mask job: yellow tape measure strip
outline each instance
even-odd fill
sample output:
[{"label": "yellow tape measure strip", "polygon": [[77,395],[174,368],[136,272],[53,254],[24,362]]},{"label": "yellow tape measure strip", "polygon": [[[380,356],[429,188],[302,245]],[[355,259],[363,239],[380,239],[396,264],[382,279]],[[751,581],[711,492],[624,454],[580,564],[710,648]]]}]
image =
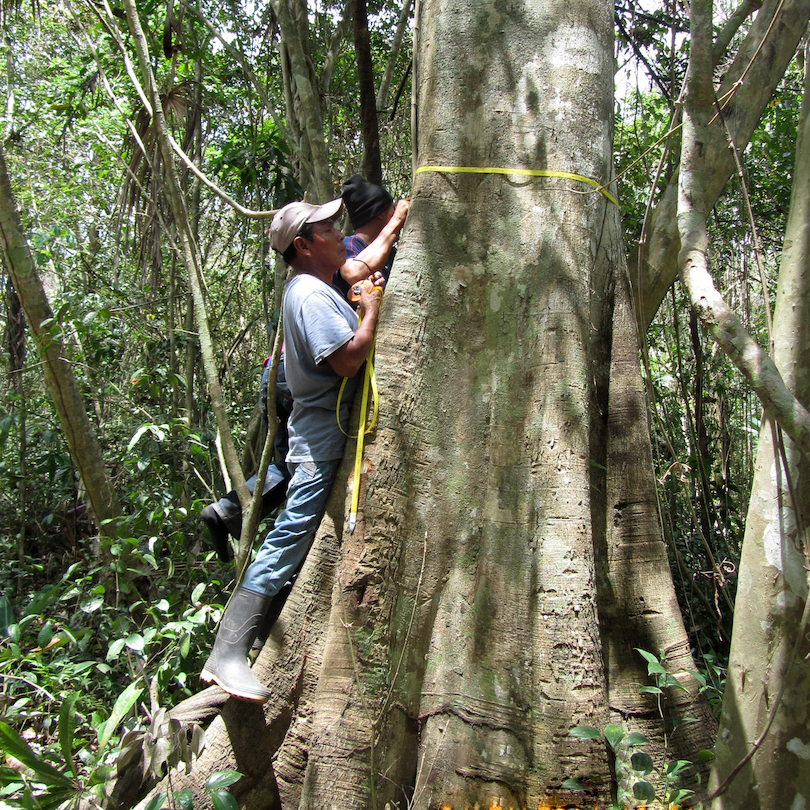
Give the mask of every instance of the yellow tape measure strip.
[{"label": "yellow tape measure strip", "polygon": [[[340,422],[340,408],[344,390],[349,378],[344,378],[341,385],[336,406],[336,415],[339,428],[347,437],[357,439],[352,490],[352,499],[349,518],[349,531],[353,533],[356,523],[356,518],[359,508],[360,486],[364,444],[364,436],[372,430],[377,421],[379,409],[379,394],[373,362],[376,338],[375,334],[368,357],[366,361],[361,402],[361,411],[357,437],[353,437],[344,430]],[[372,420],[366,427],[369,391],[372,398]]]},{"label": "yellow tape measure strip", "polygon": [[489,174],[514,175],[537,177],[548,177],[569,179],[585,183],[593,187],[607,199],[619,208],[618,200],[601,184],[591,178],[577,174],[568,172],[514,168],[484,167],[427,166],[422,166],[416,170],[415,174],[426,172],[450,173]]}]

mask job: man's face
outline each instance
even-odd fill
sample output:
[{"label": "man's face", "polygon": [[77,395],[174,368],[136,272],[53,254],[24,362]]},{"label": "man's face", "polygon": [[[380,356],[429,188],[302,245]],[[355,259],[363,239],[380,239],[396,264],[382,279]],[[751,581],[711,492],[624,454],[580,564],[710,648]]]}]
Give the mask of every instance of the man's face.
[{"label": "man's face", "polygon": [[311,225],[312,241],[306,240],[306,245],[310,253],[313,263],[325,269],[327,268],[337,271],[345,261],[346,248],[343,242],[343,233],[334,220],[326,220],[321,222],[315,223]]}]

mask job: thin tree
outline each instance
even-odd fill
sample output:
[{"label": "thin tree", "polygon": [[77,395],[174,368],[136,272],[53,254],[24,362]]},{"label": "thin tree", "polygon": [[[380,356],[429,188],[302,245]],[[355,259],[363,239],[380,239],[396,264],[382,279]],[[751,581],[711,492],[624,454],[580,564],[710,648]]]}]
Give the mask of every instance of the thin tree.
[{"label": "thin tree", "polygon": [[0,242],[10,275],[43,364],[45,381],[59,418],[68,448],[81,477],[98,530],[103,536],[114,537],[116,519],[121,516],[120,506],[94,429],[88,417],[83,399],[63,343],[60,324],[55,318],[25,235],[9,176],[3,146],[0,142]]},{"label": "thin tree", "polygon": [[[726,808],[796,806],[797,797],[810,795],[810,770],[805,765],[807,753],[807,707],[810,700],[810,647],[808,643],[808,514],[810,465],[807,458],[778,427],[772,413],[766,409],[761,428],[741,560],[729,666],[711,785],[718,796],[712,806],[718,810]],[[780,266],[773,335],[774,360],[786,384],[805,405],[810,404],[810,367],[806,350],[810,342],[810,82],[806,71],[799,125],[791,202]]]}]

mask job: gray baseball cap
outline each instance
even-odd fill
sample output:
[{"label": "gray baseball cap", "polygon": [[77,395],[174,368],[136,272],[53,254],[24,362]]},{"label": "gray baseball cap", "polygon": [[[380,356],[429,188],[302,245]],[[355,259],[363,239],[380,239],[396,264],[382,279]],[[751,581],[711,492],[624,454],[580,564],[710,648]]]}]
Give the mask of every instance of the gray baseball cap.
[{"label": "gray baseball cap", "polygon": [[270,244],[273,249],[282,254],[287,250],[304,224],[319,222],[336,217],[341,211],[343,206],[343,198],[338,198],[319,206],[304,202],[293,202],[280,209],[273,219],[270,228]]}]

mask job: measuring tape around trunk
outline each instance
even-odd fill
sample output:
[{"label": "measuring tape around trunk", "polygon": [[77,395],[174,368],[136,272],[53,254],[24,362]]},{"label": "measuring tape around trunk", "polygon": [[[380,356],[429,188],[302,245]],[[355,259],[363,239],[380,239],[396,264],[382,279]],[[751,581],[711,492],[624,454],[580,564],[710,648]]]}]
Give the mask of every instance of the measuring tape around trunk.
[{"label": "measuring tape around trunk", "polygon": [[[368,357],[365,363],[365,367],[361,400],[361,408],[358,429],[352,487],[352,495],[349,519],[349,530],[352,534],[356,525],[359,508],[360,489],[364,444],[364,436],[372,430],[377,420],[379,409],[379,398],[376,378],[373,361],[376,339],[375,331]],[[349,378],[344,378],[340,388],[336,408],[338,425],[343,433],[350,438],[355,438],[345,431],[340,423],[340,409],[343,393]],[[370,424],[366,425],[368,414],[369,394],[372,400],[372,416]]]}]

